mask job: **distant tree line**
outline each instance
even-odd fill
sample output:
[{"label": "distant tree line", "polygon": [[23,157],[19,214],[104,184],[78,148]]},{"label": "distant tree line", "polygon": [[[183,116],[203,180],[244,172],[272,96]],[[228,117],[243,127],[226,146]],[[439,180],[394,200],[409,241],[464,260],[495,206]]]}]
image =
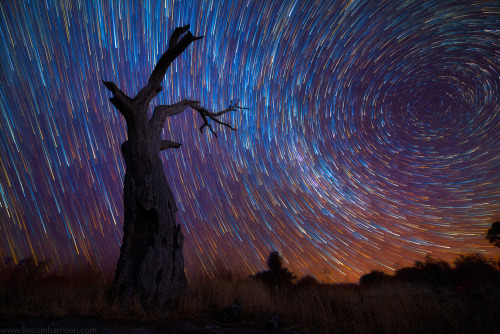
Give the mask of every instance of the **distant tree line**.
[{"label": "distant tree line", "polygon": [[394,275],[390,275],[378,270],[375,270],[361,277],[359,282],[361,286],[374,285],[378,285],[383,283],[406,282],[416,284],[425,284],[433,286],[448,286],[463,289],[469,289],[490,284],[500,285],[500,272],[497,264],[491,259],[487,259],[480,254],[475,254],[461,255],[453,261],[452,265],[445,261],[436,258],[428,254],[423,261],[415,261],[413,266],[401,268],[395,271]]},{"label": "distant tree line", "polygon": [[[427,254],[424,261],[415,261],[413,267],[406,267],[396,270],[394,275],[389,275],[384,272],[379,270],[375,270],[361,277],[359,283],[362,285],[374,285],[383,283],[402,282],[429,284],[436,286],[452,286],[466,289],[480,286],[483,284],[491,284],[500,285],[500,258],[497,264],[493,259],[487,259],[480,254],[475,254],[461,255],[453,261],[453,266],[445,261],[437,259]],[[496,247],[500,247],[500,222],[494,222],[491,227],[487,232],[485,238]]]}]

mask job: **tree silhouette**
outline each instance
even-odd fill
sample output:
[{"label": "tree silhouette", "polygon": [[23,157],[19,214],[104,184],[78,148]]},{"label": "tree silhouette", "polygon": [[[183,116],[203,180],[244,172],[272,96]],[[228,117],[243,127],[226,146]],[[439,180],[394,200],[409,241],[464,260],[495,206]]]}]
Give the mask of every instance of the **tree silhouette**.
[{"label": "tree silhouette", "polygon": [[388,275],[382,271],[376,270],[374,270],[369,273],[362,276],[361,276],[359,281],[360,285],[368,286],[373,285],[378,285],[382,283],[387,282],[392,278]]},{"label": "tree silhouette", "polygon": [[492,259],[488,259],[479,253],[462,255],[454,260],[455,271],[460,271],[462,275],[488,275],[489,273],[496,272],[495,263]]},{"label": "tree silhouette", "polygon": [[494,222],[491,227],[488,231],[486,237],[486,239],[495,246],[500,247],[500,222]]},{"label": "tree silhouette", "polygon": [[267,263],[270,270],[257,273],[255,276],[256,279],[261,281],[271,286],[277,287],[290,286],[295,278],[296,280],[296,275],[288,270],[288,269],[283,267],[283,262],[279,252],[275,251],[270,253]]},{"label": "tree silhouette", "polygon": [[161,82],[170,64],[193,42],[202,38],[193,36],[188,25],[175,29],[170,38],[168,48],[158,61],[152,72],[146,85],[132,98],[126,95],[112,81],[103,81],[105,87],[114,94],[109,100],[120,112],[126,120],[128,139],[122,144],[121,149],[126,166],[126,172],[124,182],[124,233],[113,284],[107,296],[109,301],[120,301],[123,305],[129,303],[135,296],[139,297],[146,310],[159,309],[167,305],[173,305],[187,288],[187,281],[184,273],[183,244],[183,236],[180,225],[175,222],[176,203],[165,175],[159,152],[171,148],[179,148],[182,144],[169,140],[162,140],[161,135],[166,118],[182,113],[188,106],[198,112],[203,121],[199,131],[206,127],[216,135],[209,121],[210,120],[234,130],[232,126],[219,120],[219,116],[242,108],[236,103],[231,102],[228,108],[219,112],[210,112],[197,101],[185,99],[172,105],[159,105],[154,108],[152,117],[148,119],[148,107],[150,103],[162,89]]}]

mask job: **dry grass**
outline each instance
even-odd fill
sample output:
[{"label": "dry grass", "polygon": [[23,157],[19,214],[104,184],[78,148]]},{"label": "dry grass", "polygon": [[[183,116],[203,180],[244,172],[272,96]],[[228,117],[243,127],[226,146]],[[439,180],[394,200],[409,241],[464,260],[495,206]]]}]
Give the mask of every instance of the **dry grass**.
[{"label": "dry grass", "polygon": [[181,301],[177,310],[154,316],[147,315],[138,302],[126,309],[107,304],[103,296],[108,286],[102,281],[98,280],[94,282],[53,286],[33,286],[16,289],[0,285],[0,313],[6,318],[30,318],[34,317],[63,318],[76,317],[90,319],[138,321],[165,320],[171,321],[188,320],[195,322],[220,322],[223,309],[236,299],[242,302],[240,325],[259,328],[265,327],[272,314],[280,314],[280,328],[287,330],[301,330],[307,332],[342,333],[491,333],[500,332],[500,326],[497,317],[500,312],[500,294],[498,289],[478,289],[464,293],[444,290],[436,291],[424,286],[418,287],[406,284],[394,284],[368,288],[337,286],[319,286],[308,289],[292,289],[272,290],[255,281],[245,281],[208,280],[191,283],[189,293]]}]

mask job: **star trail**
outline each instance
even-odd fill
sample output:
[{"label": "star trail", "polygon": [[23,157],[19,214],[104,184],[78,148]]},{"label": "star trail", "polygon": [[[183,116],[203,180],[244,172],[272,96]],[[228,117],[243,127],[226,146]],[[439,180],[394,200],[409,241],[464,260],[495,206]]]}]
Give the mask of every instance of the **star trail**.
[{"label": "star trail", "polygon": [[52,260],[57,268],[107,270],[116,264],[123,231],[123,190],[124,164],[119,147],[126,138],[126,123],[111,103],[101,80],[113,81],[126,93],[133,96],[145,84],[175,27],[190,24],[193,34],[207,36],[193,43],[170,67],[154,105],[175,103],[185,98],[196,100],[212,111],[223,110],[236,98],[247,110],[228,113],[222,119],[238,128],[234,131],[212,124],[219,137],[197,131],[202,121],[193,109],[167,119],[162,138],[183,143],[182,148],[160,153],[178,206],[177,219],[184,231],[187,277],[227,270],[247,275],[264,269],[268,253],[277,249],[298,276],[310,274],[325,282],[357,281],[362,274],[374,269],[389,271],[422,258],[427,252],[448,261],[460,254],[477,252],[493,257],[496,251],[484,238],[488,226],[500,218],[500,5],[494,1],[143,1],[0,1],[0,255],[18,260],[32,255],[38,260]]}]

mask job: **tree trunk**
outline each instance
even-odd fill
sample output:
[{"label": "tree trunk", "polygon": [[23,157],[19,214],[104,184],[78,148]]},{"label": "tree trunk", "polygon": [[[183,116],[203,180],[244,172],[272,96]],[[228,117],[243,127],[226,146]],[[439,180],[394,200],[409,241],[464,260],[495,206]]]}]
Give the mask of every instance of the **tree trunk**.
[{"label": "tree trunk", "polygon": [[[149,121],[147,117],[147,108],[150,102],[162,89],[160,84],[170,64],[194,41],[203,37],[194,37],[188,30],[189,26],[175,28],[170,39],[168,50],[161,56],[150,77],[148,82],[133,99],[124,94],[113,82],[104,81],[104,85],[115,95],[109,100],[122,114],[126,120],[128,140],[122,144],[122,153],[126,166],[124,185],[124,234],[113,284],[107,295],[109,302],[119,301],[123,307],[138,297],[146,310],[151,311],[161,310],[166,306],[174,306],[188,287],[184,270],[183,247],[183,236],[180,225],[175,222],[176,205],[174,197],[167,181],[159,155],[160,151],[171,148],[179,148],[181,144],[168,140],[161,140],[161,133],[166,118],[183,112],[188,106],[197,111],[204,121],[200,131],[206,126],[215,134],[207,119],[233,129],[230,125],[218,120],[219,116],[237,109],[242,109],[237,102],[220,112],[211,112],[199,105],[198,101],[186,100],[170,105],[160,105],[155,108]],[[180,40],[180,36],[186,33]]]},{"label": "tree trunk", "polygon": [[180,296],[187,289],[187,282],[184,271],[183,247],[183,236],[180,225],[176,224],[175,217],[176,207],[175,200],[165,175],[158,153],[144,147],[143,144],[126,141],[122,146],[122,152],[126,165],[126,171],[124,183],[124,235],[114,280],[110,294],[111,299],[120,300],[123,305],[128,304],[137,294],[144,308],[149,310],[175,304]]}]

